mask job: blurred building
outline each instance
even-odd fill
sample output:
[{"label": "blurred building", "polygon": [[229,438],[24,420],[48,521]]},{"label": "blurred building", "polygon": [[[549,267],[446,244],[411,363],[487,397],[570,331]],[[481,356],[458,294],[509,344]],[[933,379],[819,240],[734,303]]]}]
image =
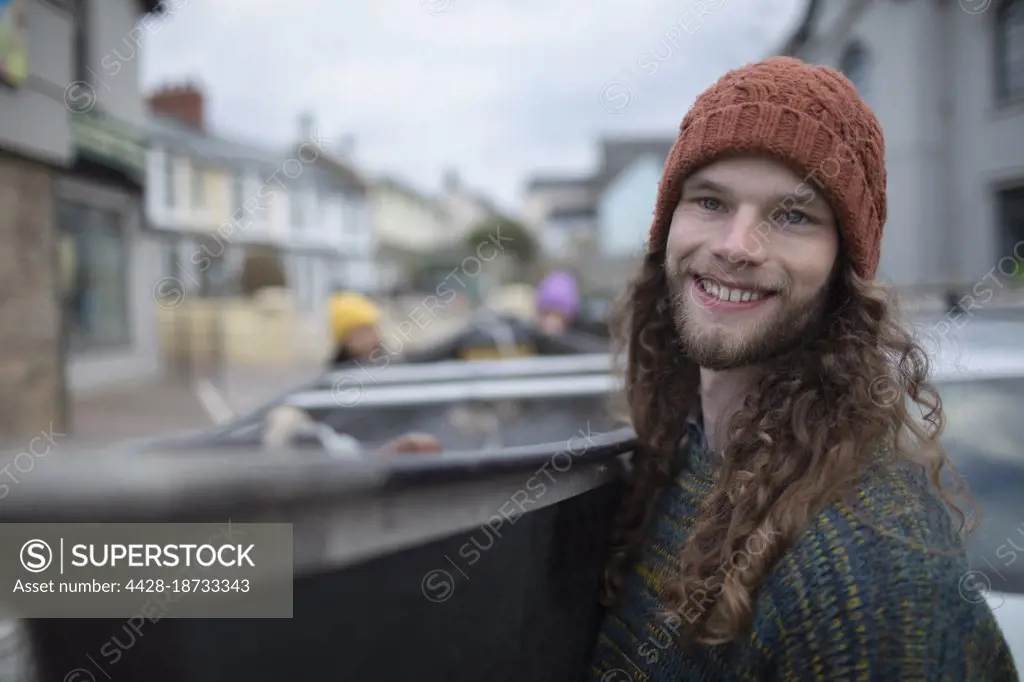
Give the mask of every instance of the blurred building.
[{"label": "blurred building", "polygon": [[995,291],[1024,268],[1019,262],[1024,256],[1024,0],[934,0],[871,2],[860,0],[810,0],[801,23],[780,51],[839,69],[851,79],[877,113],[885,131],[888,174],[888,223],[885,229],[879,276],[899,285],[923,288],[955,283],[969,291],[988,276],[987,289]]},{"label": "blurred building", "polygon": [[206,297],[236,297],[241,294],[241,276],[245,254],[254,249],[277,254],[297,311],[307,322],[306,332],[320,336],[325,333],[327,299],[335,286],[372,291],[375,283],[366,182],[344,161],[333,156],[307,116],[300,119],[299,142],[284,151],[233,140],[209,131],[206,125],[204,95],[194,84],[163,88],[150,97],[148,214],[150,228],[162,239],[163,266],[149,287],[159,296]]},{"label": "blurred building", "polygon": [[672,138],[631,138],[609,137],[600,140],[600,163],[595,173],[585,176],[555,176],[537,177],[529,182],[523,212],[525,219],[533,225],[549,258],[568,264],[580,270],[583,286],[596,293],[609,294],[618,290],[633,271],[638,254],[642,252],[649,229],[662,169],[673,142]]},{"label": "blurred building", "polygon": [[458,236],[444,204],[439,198],[430,196],[394,178],[384,177],[373,184],[372,195],[373,228],[376,240],[378,275],[382,289],[394,291],[412,287],[414,273],[427,261],[458,245]]},{"label": "blurred building", "polygon": [[[287,159],[294,159],[303,164],[309,183],[300,183],[291,194],[290,207],[293,256],[289,266],[299,285],[296,290],[300,299],[307,308],[315,301],[318,315],[323,309],[322,283],[327,281],[329,290],[343,289],[375,294],[380,288],[376,259],[376,237],[374,232],[371,182],[354,164],[354,138],[347,136],[336,146],[324,135],[311,115],[302,115],[299,120],[299,138],[289,151],[285,164],[298,167]],[[282,166],[287,183],[290,172]]]},{"label": "blurred building", "polygon": [[615,261],[628,260],[631,268],[638,254],[643,251],[650,229],[660,176],[675,138],[668,137],[651,139],[605,139],[601,141],[601,164],[594,179],[594,191],[597,196],[598,218],[598,240],[601,257]]},{"label": "blurred building", "polygon": [[139,45],[147,32],[155,29],[162,6],[154,0],[111,0],[101,3],[10,0],[0,13],[0,31],[5,35],[0,54],[0,262],[0,285],[7,294],[0,310],[0,373],[4,377],[0,403],[0,432],[28,433],[62,423],[65,392],[157,370],[157,358],[143,303],[149,298],[140,285],[151,270],[150,255],[140,231],[144,165],[141,129],[145,112],[139,87]]},{"label": "blurred building", "polygon": [[149,101],[152,114],[146,127],[149,136],[147,208],[148,225],[162,240],[162,268],[152,277],[180,287],[182,296],[209,296],[233,294],[246,245],[252,244],[283,245],[289,236],[286,190],[280,185],[266,186],[266,181],[280,166],[281,160],[271,151],[211,134],[206,130],[203,95],[193,84],[165,88],[151,95]]},{"label": "blurred building", "polygon": [[525,223],[538,237],[539,243],[547,258],[558,261],[572,262],[583,257],[584,253],[592,251],[597,235],[597,210],[593,177],[539,176],[529,181],[522,213]]},{"label": "blurred building", "polygon": [[448,215],[452,230],[453,237],[457,241],[464,239],[471,231],[485,221],[502,215],[502,211],[498,209],[490,199],[466,186],[457,172],[450,169],[445,175],[441,200],[444,209]]},{"label": "blurred building", "polygon": [[[490,198],[466,185],[455,170],[449,170],[444,176],[441,202],[451,227],[453,242],[448,254],[440,260],[456,263],[457,268],[466,256],[478,247],[466,242],[473,241],[471,235],[478,230],[483,230],[487,236],[481,235],[484,241],[498,238],[501,224],[518,223],[515,217],[498,207]],[[459,285],[459,290],[467,292],[478,302],[492,288],[503,282],[521,277],[522,273],[514,266],[511,258],[496,257],[477,273],[466,272],[468,285]],[[442,278],[446,276],[443,263],[436,271]],[[522,236],[535,241],[535,236],[530,234]],[[427,279],[440,281],[435,274]]]}]

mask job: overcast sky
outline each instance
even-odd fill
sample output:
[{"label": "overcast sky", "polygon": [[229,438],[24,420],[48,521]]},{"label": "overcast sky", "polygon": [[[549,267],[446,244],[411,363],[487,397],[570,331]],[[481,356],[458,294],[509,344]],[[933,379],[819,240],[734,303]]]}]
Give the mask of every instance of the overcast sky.
[{"label": "overcast sky", "polygon": [[204,85],[209,123],[216,132],[273,146],[290,142],[298,136],[298,115],[305,110],[313,113],[327,138],[355,136],[355,161],[370,173],[395,175],[424,190],[437,191],[444,168],[456,168],[465,182],[511,209],[518,205],[526,179],[537,173],[585,172],[597,162],[595,141],[600,134],[673,135],[692,99],[726,69],[766,57],[796,25],[805,2],[794,0],[359,0],[175,0],[176,8],[159,29],[144,36],[142,69],[144,89],[190,78]]}]

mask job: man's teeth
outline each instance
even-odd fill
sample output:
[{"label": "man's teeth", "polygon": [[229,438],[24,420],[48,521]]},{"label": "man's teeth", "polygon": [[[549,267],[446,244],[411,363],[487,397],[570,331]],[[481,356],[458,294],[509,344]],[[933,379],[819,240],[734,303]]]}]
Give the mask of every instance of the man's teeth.
[{"label": "man's teeth", "polygon": [[736,302],[745,302],[759,300],[765,296],[760,293],[752,291],[726,287],[706,279],[700,279],[699,284],[704,291],[711,296],[723,301]]}]

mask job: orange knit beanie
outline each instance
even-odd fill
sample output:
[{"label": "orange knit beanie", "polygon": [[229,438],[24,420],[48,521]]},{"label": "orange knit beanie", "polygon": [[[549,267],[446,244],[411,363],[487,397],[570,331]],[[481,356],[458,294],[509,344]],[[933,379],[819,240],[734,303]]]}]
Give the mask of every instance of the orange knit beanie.
[{"label": "orange knit beanie", "polygon": [[877,118],[847,78],[831,68],[810,65],[791,57],[776,57],[729,72],[698,97],[681,124],[679,135],[668,157],[659,189],[649,248],[663,248],[685,177],[725,155],[761,153],[773,156],[793,167],[805,183],[820,188],[835,212],[839,222],[843,245],[857,273],[869,279],[874,276],[879,259],[881,237],[887,211],[883,132]]}]

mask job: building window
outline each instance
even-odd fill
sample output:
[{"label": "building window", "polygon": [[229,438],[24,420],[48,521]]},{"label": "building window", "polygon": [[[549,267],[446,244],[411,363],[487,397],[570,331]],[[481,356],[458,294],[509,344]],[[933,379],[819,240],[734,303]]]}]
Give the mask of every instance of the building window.
[{"label": "building window", "polygon": [[91,83],[92,79],[89,67],[89,50],[90,46],[88,24],[90,5],[89,0],[77,0],[73,5],[74,41],[73,49],[75,62],[73,71],[76,81],[87,83]]},{"label": "building window", "polygon": [[193,164],[191,175],[191,186],[192,204],[194,208],[201,209],[206,207],[206,200],[205,169],[199,165]]},{"label": "building window", "polygon": [[353,238],[360,237],[363,232],[360,222],[361,215],[359,207],[353,199],[349,197],[345,202],[345,215],[344,222],[346,226],[344,232],[347,238]]},{"label": "building window", "polygon": [[210,258],[200,270],[200,277],[199,292],[201,297],[215,297],[225,295],[230,285],[229,278],[230,274],[223,257],[219,258]]},{"label": "building window", "polygon": [[1024,101],[1024,0],[1007,0],[998,7],[995,20],[996,32],[996,59],[997,97],[1002,101]]},{"label": "building window", "polygon": [[240,173],[234,176],[232,184],[231,212],[235,214],[244,208],[245,194],[244,176]]},{"label": "building window", "polygon": [[1016,187],[1003,190],[997,193],[997,206],[1000,234],[998,259],[1013,258],[1017,260],[1016,267],[1012,273],[1019,282],[1024,283],[1024,184]]},{"label": "building window", "polygon": [[128,253],[121,213],[103,210],[79,203],[60,201],[58,205],[58,227],[66,256],[67,280],[63,306],[69,337],[69,348],[74,352],[124,346],[130,344],[127,277],[128,273]]},{"label": "building window", "polygon": [[198,295],[202,297],[213,297],[222,295],[227,288],[229,273],[226,262],[227,244],[216,235],[196,236],[192,249],[191,261],[198,282],[196,286]]},{"label": "building window", "polygon": [[346,196],[342,195],[339,200],[340,212],[340,216],[339,234],[343,240],[347,239],[353,232],[354,227],[351,212],[350,202]]},{"label": "building window", "polygon": [[302,252],[293,254],[290,258],[290,274],[289,281],[298,310],[306,311],[308,265],[307,258]]},{"label": "building window", "polygon": [[290,206],[291,223],[293,227],[298,228],[303,227],[306,221],[306,207],[303,194],[299,192],[292,195],[289,202]]},{"label": "building window", "polygon": [[162,248],[164,257],[164,272],[163,276],[167,278],[180,281],[181,277],[179,245],[175,240],[164,244]]},{"label": "building window", "polygon": [[869,92],[869,70],[870,66],[868,53],[865,47],[859,42],[855,42],[846,49],[840,63],[840,70],[854,85],[862,97],[867,101]]},{"label": "building window", "polygon": [[164,158],[165,198],[165,206],[170,209],[174,208],[177,202],[176,187],[176,175],[174,165],[174,157],[169,153],[165,153]]},{"label": "building window", "polygon": [[317,259],[312,256],[306,257],[303,269],[305,281],[304,282],[304,293],[302,307],[307,312],[314,309],[314,305],[316,296],[316,273]]}]

